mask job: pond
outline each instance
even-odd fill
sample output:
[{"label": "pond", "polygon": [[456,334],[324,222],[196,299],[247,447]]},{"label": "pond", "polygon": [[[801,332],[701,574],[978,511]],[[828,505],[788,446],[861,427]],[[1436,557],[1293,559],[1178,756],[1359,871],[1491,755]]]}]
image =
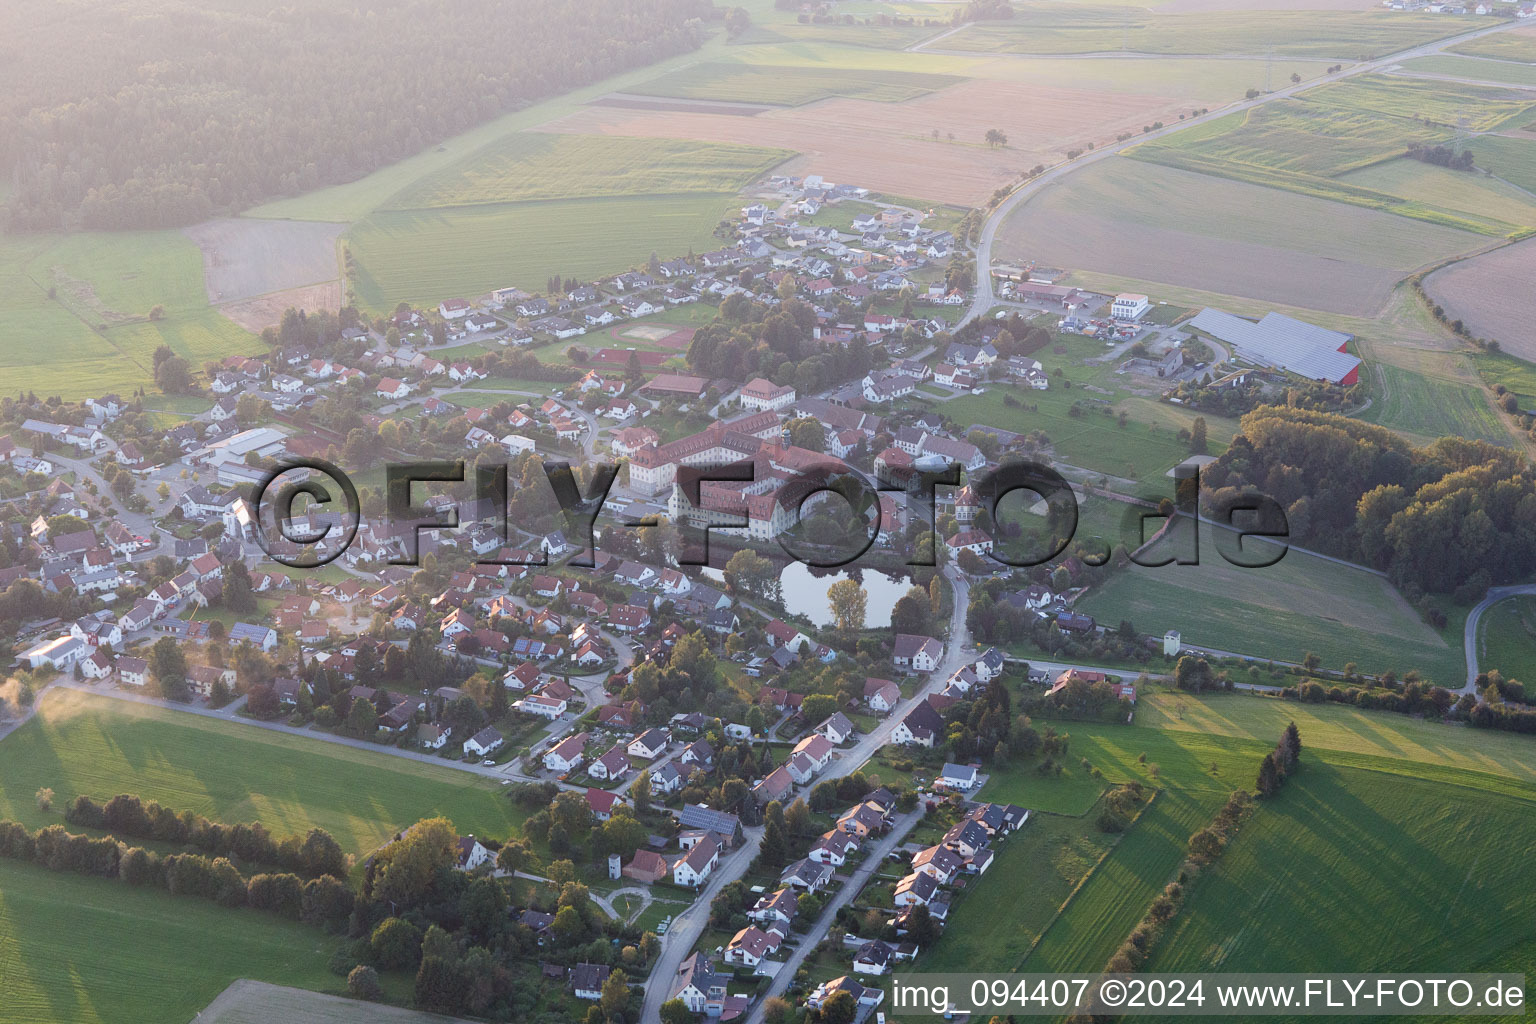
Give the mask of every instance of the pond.
[{"label": "pond", "polygon": [[788,612],[805,616],[818,626],[831,626],[833,619],[826,589],[840,580],[852,578],[862,585],[868,596],[865,628],[889,627],[894,604],[914,585],[910,578],[870,569],[844,569],[833,572],[818,570],[799,562],[790,562],[782,571],[779,578],[782,600]]}]

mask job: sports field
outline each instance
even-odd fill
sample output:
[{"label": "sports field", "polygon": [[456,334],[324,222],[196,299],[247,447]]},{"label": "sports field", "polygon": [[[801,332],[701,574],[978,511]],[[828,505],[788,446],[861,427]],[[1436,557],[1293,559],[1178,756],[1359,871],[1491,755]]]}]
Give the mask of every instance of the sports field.
[{"label": "sports field", "polygon": [[35,828],[61,820],[57,812],[38,812],[33,795],[41,787],[53,788],[58,808],[80,793],[103,799],[127,790],[180,811],[189,810],[228,823],[259,821],[278,836],[319,826],[331,832],[347,853],[367,854],[401,828],[423,817],[444,814],[466,832],[502,838],[515,830],[522,817],[496,784],[449,768],[236,723],[73,691],[47,691],[34,718],[0,743],[0,818],[12,818]]},{"label": "sports field", "polygon": [[0,858],[0,977],[3,981],[0,1024],[134,1024],[189,1021],[225,987],[239,977],[334,991],[344,989],[343,980],[327,971],[327,958],[341,941],[315,928],[249,909],[232,910],[202,899],[172,896],[162,890],[133,888],[112,880],[49,871],[41,867]]},{"label": "sports field", "polygon": [[[1134,566],[1116,572],[1077,603],[1079,609],[1110,625],[1130,619],[1140,632],[1158,635],[1170,629],[1180,631],[1185,644],[1297,664],[1309,650],[1320,655],[1326,668],[1338,669],[1352,660],[1365,672],[1418,670],[1434,681],[1459,686],[1463,675],[1462,646],[1448,644],[1422,620],[1386,580],[1371,573],[1291,550],[1273,567],[1245,569],[1231,565],[1215,550],[1212,527],[1202,530],[1200,565]],[[1187,536],[1188,523],[1182,523],[1179,536]]]},{"label": "sports field", "polygon": [[1516,596],[1498,603],[1484,611],[1479,621],[1478,662],[1480,670],[1498,669],[1505,676],[1536,684],[1536,597]]},{"label": "sports field", "polygon": [[1069,180],[1021,205],[1004,224],[997,238],[997,255],[1004,260],[1037,260],[1055,265],[1356,316],[1369,316],[1385,306],[1397,281],[1411,270],[1487,243],[1487,236],[1177,168],[1150,166],[1138,160],[1108,159],[1082,169]]},{"label": "sports field", "polygon": [[793,154],[789,151],[676,139],[654,139],[520,132],[456,165],[431,176],[395,196],[386,208],[406,210],[532,201],[621,196],[654,196],[734,192]]},{"label": "sports field", "polygon": [[1401,50],[1465,30],[1453,19],[1378,10],[1354,11],[1216,11],[1161,13],[1131,6],[1041,5],[1018,7],[1012,21],[980,23],[941,41],[944,49],[990,52],[1057,54],[1119,51],[1166,54],[1264,54],[1270,49],[1284,56],[1362,60]]},{"label": "sports field", "polygon": [[706,62],[675,71],[629,88],[628,92],[641,95],[787,105],[799,105],[833,97],[842,97],[888,102],[906,101],[964,81],[960,76],[903,71],[832,67]]},{"label": "sports field", "polygon": [[722,243],[711,233],[719,221],[741,205],[734,194],[702,194],[688,197],[621,197],[565,200],[414,211],[381,211],[354,225],[345,238],[358,264],[353,284],[359,304],[372,311],[391,309],[400,301],[434,305],[445,297],[478,295],[510,284],[538,290],[553,273],[588,280],[644,263],[653,251],[668,256],[708,250]]}]

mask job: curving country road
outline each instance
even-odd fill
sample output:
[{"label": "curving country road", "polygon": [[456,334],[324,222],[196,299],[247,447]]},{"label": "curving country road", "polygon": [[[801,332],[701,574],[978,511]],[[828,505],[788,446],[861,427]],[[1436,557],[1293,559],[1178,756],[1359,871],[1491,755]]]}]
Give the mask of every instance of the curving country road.
[{"label": "curving country road", "polygon": [[1465,693],[1475,693],[1475,680],[1479,672],[1477,647],[1478,631],[1481,616],[1490,607],[1510,597],[1530,595],[1536,597],[1536,584],[1525,584],[1490,588],[1483,599],[1469,612],[1464,629],[1464,649],[1467,667],[1467,682],[1459,691]]},{"label": "curving country road", "polygon": [[1140,143],[1163,138],[1234,113],[1246,111],[1333,82],[1384,69],[1407,59],[1435,54],[1449,46],[1523,24],[1515,21],[1502,21],[1497,24],[1452,36],[1357,64],[1303,83],[1289,85],[1250,100],[1244,100],[1127,140],[1093,150],[1072,161],[1054,166],[1020,187],[1003,200],[983,224],[976,246],[976,295],[960,324],[982,316],[998,303],[993,290],[991,270],[993,245],[998,228],[1011,212],[1050,186],[1058,183],[1081,168],[1116,155]]}]

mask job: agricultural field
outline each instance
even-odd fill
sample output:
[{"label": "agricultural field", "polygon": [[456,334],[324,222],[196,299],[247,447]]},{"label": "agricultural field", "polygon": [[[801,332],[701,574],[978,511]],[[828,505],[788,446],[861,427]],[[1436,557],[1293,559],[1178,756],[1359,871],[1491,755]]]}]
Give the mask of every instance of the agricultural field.
[{"label": "agricultural field", "polygon": [[1478,663],[1481,670],[1497,669],[1506,677],[1536,682],[1536,597],[1516,596],[1500,602],[1485,610],[1479,620]]},{"label": "agricultural field", "polygon": [[691,249],[705,251],[721,244],[712,233],[720,219],[741,205],[735,194],[702,194],[688,197],[615,197],[413,211],[381,211],[354,225],[345,237],[358,266],[352,284],[358,304],[371,311],[391,309],[400,301],[431,305],[448,296],[476,295],[511,284],[538,290],[554,272],[587,280],[646,262],[652,252],[684,254]]},{"label": "agricultural field", "polygon": [[1481,135],[1471,145],[1477,167],[1509,182],[1532,194],[1536,194],[1536,134],[1516,135],[1512,133],[1503,135]]},{"label": "agricultural field", "polygon": [[1053,265],[1354,316],[1370,316],[1385,307],[1398,281],[1410,271],[1486,244],[1486,236],[1303,195],[1291,194],[1177,168],[1150,166],[1140,161],[1108,159],[1082,169],[1066,182],[1019,206],[999,230],[996,255],[1003,260],[1035,259]]},{"label": "agricultural field", "polygon": [[629,88],[631,94],[665,97],[794,106],[836,97],[888,102],[907,101],[965,81],[961,76],[904,71],[761,64],[707,62],[693,65]]},{"label": "agricultural field", "polygon": [[[1332,947],[1344,937],[1357,949],[1365,935],[1403,944],[1405,936],[1425,937],[1419,949],[1397,951],[1401,957],[1440,955],[1464,945],[1474,953],[1456,966],[1475,970],[1496,953],[1523,958],[1532,946],[1527,935],[1505,942],[1504,924],[1529,917],[1527,889],[1513,878],[1469,882],[1458,897],[1449,897],[1474,864],[1508,864],[1496,872],[1518,872],[1519,857],[1493,851],[1490,842],[1522,848],[1531,842],[1530,801],[1536,794],[1536,746],[1525,736],[1486,733],[1329,705],[1310,706],[1239,694],[1206,697],[1150,692],[1143,695],[1136,726],[1053,723],[1071,736],[1070,775],[1082,759],[1102,772],[1101,786],[1136,779],[1159,793],[1118,841],[1092,828],[1092,812],[1075,817],[1038,813],[999,853],[999,863],[1021,865],[1014,871],[992,872],[956,901],[944,940],[914,966],[916,970],[1091,971],[1099,970],[1182,862],[1189,834],[1207,822],[1233,789],[1252,788],[1255,767],[1288,721],[1296,720],[1303,740],[1303,767],[1277,801],[1264,803],[1222,862],[1199,882],[1153,970],[1210,969],[1216,955],[1223,970],[1260,969],[1261,962],[1230,958],[1240,949],[1260,950],[1287,918],[1304,921],[1306,933],[1327,931],[1331,958],[1290,962],[1272,969],[1303,970],[1355,955]],[[1024,763],[996,771],[978,798],[1012,800],[1028,807],[1059,803],[1058,788],[1076,791],[1084,779],[1045,778]],[[1370,874],[1357,891],[1382,891],[1363,906],[1385,911],[1367,922],[1371,910],[1358,910],[1347,929],[1321,917],[1348,899],[1328,895],[1339,872],[1349,879]],[[1475,854],[1459,857],[1447,844],[1486,811],[1494,824],[1476,828]],[[1281,830],[1290,846],[1269,845],[1240,863],[1233,855],[1269,827]],[[1384,863],[1401,864],[1420,894],[1408,900],[1391,890],[1398,873],[1382,874]],[[1243,930],[1233,922],[1233,907],[1258,908],[1270,925]],[[1287,824],[1293,799],[1310,807],[1305,839]],[[1413,914],[1434,917],[1434,927],[1417,928],[1404,920]],[[1207,897],[1207,887],[1241,885],[1242,891]],[[1447,898],[1467,901],[1468,913],[1447,913]],[[1311,946],[1286,939],[1287,954],[1304,956]],[[1021,908],[1006,918],[994,912],[1000,902]],[[1022,864],[1047,865],[1040,880]]]},{"label": "agricultural field", "polygon": [[1389,715],[1336,704],[1304,704],[1250,692],[1196,696],[1169,690],[1148,693],[1138,701],[1137,724],[1155,729],[1269,742],[1290,722],[1295,720],[1308,748],[1327,750],[1330,763],[1372,768],[1374,759],[1395,759],[1426,771],[1434,769],[1484,776],[1483,789],[1508,789],[1536,785],[1536,745],[1528,737],[1513,733],[1478,730],[1399,715]]},{"label": "agricultural field", "polygon": [[1502,385],[1508,390],[1514,392],[1525,404],[1536,398],[1536,367],[1527,361],[1516,358],[1502,352],[1477,351],[1469,355],[1479,375],[1489,386]]},{"label": "agricultural field", "polygon": [[367,1003],[322,993],[240,979],[222,993],[197,1018],[198,1024],[265,1024],[279,1019],[286,1024],[449,1024],[448,1019],[439,1015],[376,1003]]},{"label": "agricultural field", "polygon": [[1118,51],[1165,54],[1263,54],[1271,48],[1281,56],[1349,60],[1370,59],[1448,36],[1464,30],[1456,21],[1429,15],[1410,15],[1379,10],[1355,11],[1288,11],[1218,10],[1166,13],[1135,7],[1073,4],[1020,6],[1011,22],[976,24],[941,41],[944,49],[1010,53],[1062,54]]},{"label": "agricultural field", "polygon": [[745,145],[709,144],[679,139],[648,139],[521,132],[474,154],[472,158],[425,179],[394,197],[385,209],[411,210],[535,201],[620,196],[661,196],[735,192],[794,153]]},{"label": "agricultural field", "polygon": [[1531,228],[1536,218],[1531,196],[1497,182],[1479,181],[1471,175],[1422,165],[1427,174],[1405,166],[1417,162],[1397,159],[1409,144],[1439,145],[1453,142],[1455,124],[1468,110],[1477,112],[1467,120],[1470,131],[1489,132],[1524,123],[1536,110],[1536,97],[1511,89],[1382,75],[1368,75],[1322,86],[1297,97],[1219,119],[1194,129],[1134,147],[1127,154],[1133,158],[1362,207],[1493,236],[1508,236]]},{"label": "agricultural field", "polygon": [[1532,843],[1532,791],[1516,798],[1414,778],[1342,769],[1308,760],[1304,750],[1302,771],[1288,780],[1278,797],[1262,805],[1216,864],[1193,883],[1184,908],[1159,946],[1149,970],[1304,971],[1347,962],[1360,971],[1468,970],[1493,969],[1527,971],[1536,964],[1536,893],[1525,883],[1522,854]]},{"label": "agricultural field", "polygon": [[1474,218],[1519,228],[1536,228],[1536,196],[1512,185],[1474,172],[1456,171],[1404,157],[1394,159],[1341,175],[1338,181],[1394,196],[1460,217]]},{"label": "agricultural field", "polygon": [[[10,388],[76,399],[111,391],[128,392],[139,387],[152,387],[152,353],[161,344],[168,344],[197,368],[204,360],[261,350],[260,341],[210,307],[204,290],[201,257],[196,246],[179,232],[161,232],[0,235],[0,314],[8,324],[5,344],[0,346],[0,368]],[[162,307],[163,319],[149,320],[156,306]]]},{"label": "agricultural field", "polygon": [[113,880],[53,872],[34,865],[0,859],[0,978],[4,978],[5,997],[0,1000],[0,1024],[51,1024],[60,1020],[87,1024],[138,1024],[145,1021],[188,1021],[235,978],[249,978],[332,991],[342,990],[343,980],[327,971],[327,959],[341,940],[312,927],[248,909],[234,910],[195,897],[176,897],[159,890],[131,888]]},{"label": "agricultural field", "polygon": [[1434,55],[1407,60],[1402,66],[1405,73],[1413,75],[1439,76],[1516,85],[1536,85],[1536,64],[1519,64],[1504,60],[1491,60],[1484,58],[1448,55]]},{"label": "agricultural field", "polygon": [[59,812],[39,812],[33,796],[40,787],[53,788],[57,808],[81,793],[103,799],[127,790],[180,811],[189,810],[229,824],[257,820],[279,836],[319,826],[331,832],[346,852],[362,856],[383,843],[397,830],[425,816],[445,815],[466,832],[502,838],[515,830],[522,816],[495,784],[451,769],[313,739],[77,691],[46,691],[35,717],[0,742],[0,815],[36,828],[59,821]]},{"label": "agricultural field", "polygon": [[1524,359],[1536,359],[1536,338],[1530,331],[1530,269],[1536,256],[1536,239],[1528,239],[1450,265],[1431,274],[1424,281],[1425,292],[1436,302],[1443,306],[1449,319],[1461,319],[1474,336],[1496,340],[1504,351]]},{"label": "agricultural field", "polygon": [[[1296,664],[1307,651],[1318,653],[1326,667],[1337,669],[1352,661],[1364,672],[1416,669],[1437,683],[1460,686],[1464,670],[1460,643],[1450,644],[1424,622],[1387,580],[1370,572],[1290,549],[1276,565],[1251,569],[1232,566],[1215,550],[1214,527],[1202,528],[1200,565],[1134,566],[1115,572],[1078,602],[1079,609],[1110,625],[1130,619],[1141,632],[1159,634],[1172,628],[1181,632],[1185,644]],[[1184,521],[1175,539],[1187,537],[1188,521]],[[1257,542],[1248,540],[1245,551]]]},{"label": "agricultural field", "polygon": [[1480,439],[1507,446],[1512,439],[1489,402],[1487,391],[1476,383],[1443,378],[1376,361],[1369,361],[1365,371],[1373,377],[1372,406],[1361,414],[1360,418],[1412,436],[1421,444],[1449,435]]},{"label": "agricultural field", "polygon": [[1503,60],[1536,63],[1536,27],[1527,27],[1490,34],[1448,47],[1451,52],[1473,56]]}]

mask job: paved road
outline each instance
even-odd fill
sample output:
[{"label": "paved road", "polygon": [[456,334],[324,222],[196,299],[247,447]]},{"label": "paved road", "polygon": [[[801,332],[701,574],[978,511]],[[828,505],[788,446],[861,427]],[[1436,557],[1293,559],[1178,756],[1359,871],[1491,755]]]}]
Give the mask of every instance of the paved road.
[{"label": "paved road", "polygon": [[[1171,135],[1237,112],[1243,112],[1326,84],[1362,74],[1379,71],[1407,59],[1434,54],[1453,44],[1511,28],[1524,22],[1501,21],[1497,24],[1463,33],[1358,64],[1307,82],[1286,86],[1251,100],[1244,100],[1127,140],[1095,149],[1072,161],[1054,166],[1017,189],[996,208],[983,225],[976,248],[977,267],[976,295],[961,323],[983,316],[998,303],[993,291],[991,271],[993,245],[998,228],[1016,208],[1083,167],[1111,157],[1132,146]],[[1135,54],[1113,53],[1108,56],[1131,57]]]},{"label": "paved road", "polygon": [[[647,983],[641,1021],[659,1020],[659,1006],[669,998],[678,967],[692,950],[707,927],[709,902],[726,885],[744,875],[761,842],[762,828],[747,829],[746,849],[738,851],[725,860],[712,876],[704,892],[686,912],[677,915],[662,942],[661,956]],[[912,697],[904,701],[874,730],[838,756],[816,780],[837,779],[858,770],[890,736],[910,708],[930,692],[937,690],[954,671],[975,658],[974,648],[970,645],[965,620],[969,602],[969,582],[951,566],[945,572],[954,589],[949,639],[942,663]]]},{"label": "paved road", "polygon": [[797,948],[775,975],[765,992],[748,1017],[747,1024],[762,1024],[767,999],[784,993],[792,983],[796,973],[805,959],[825,937],[836,920],[837,912],[854,899],[872,879],[888,855],[897,848],[909,832],[924,816],[920,806],[896,820],[888,833],[872,846],[866,859],[823,909],[816,923],[801,939]]},{"label": "paved road", "polygon": [[1475,693],[1475,679],[1479,673],[1478,656],[1478,629],[1481,616],[1490,607],[1507,598],[1522,595],[1536,595],[1536,584],[1527,584],[1490,588],[1484,598],[1468,613],[1464,633],[1464,649],[1467,668],[1467,680],[1460,692]]}]

